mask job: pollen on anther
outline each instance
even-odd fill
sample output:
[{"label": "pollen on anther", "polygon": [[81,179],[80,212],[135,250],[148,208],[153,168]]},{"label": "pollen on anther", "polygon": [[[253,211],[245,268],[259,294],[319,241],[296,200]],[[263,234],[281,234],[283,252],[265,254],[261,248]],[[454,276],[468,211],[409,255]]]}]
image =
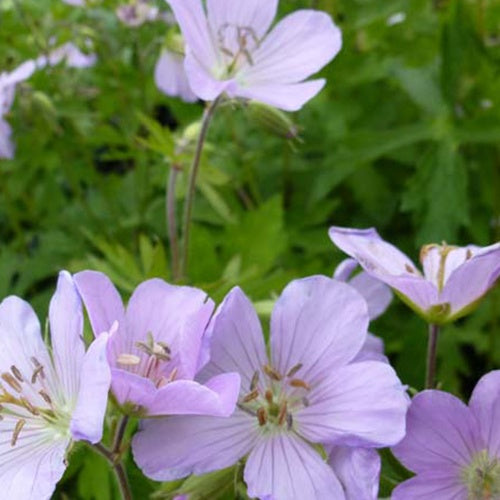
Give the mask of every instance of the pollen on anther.
[{"label": "pollen on anther", "polygon": [[310,390],[310,385],[306,382],[300,379],[293,379],[289,382],[292,387],[298,388],[302,388],[308,390]]},{"label": "pollen on anther", "polygon": [[253,391],[257,386],[259,381],[259,377],[260,377],[259,371],[255,371],[252,377],[250,385],[250,391]]},{"label": "pollen on anther", "polygon": [[140,357],[132,354],[131,354],[124,353],[119,355],[117,359],[117,363],[126,366],[134,366],[139,365],[141,361]]},{"label": "pollen on anther", "polygon": [[254,390],[249,393],[243,398],[243,403],[247,403],[252,401],[258,398],[259,394],[258,390]]},{"label": "pollen on anther", "polygon": [[260,407],[257,411],[257,415],[258,421],[260,426],[264,426],[267,422],[267,412],[265,408],[264,407]]},{"label": "pollen on anther", "polygon": [[17,379],[15,378],[9,373],[4,373],[0,376],[9,386],[17,392],[22,392],[22,387]]},{"label": "pollen on anther", "polygon": [[292,377],[301,369],[303,365],[302,363],[298,363],[298,364],[291,368],[287,374],[287,377]]},{"label": "pollen on anther", "polygon": [[45,391],[41,390],[39,392],[40,395],[48,405],[52,405],[52,401],[50,397]]},{"label": "pollen on anther", "polygon": [[15,377],[19,382],[24,382],[24,379],[19,369],[14,365],[12,366],[11,367],[11,371]]},{"label": "pollen on anther", "polygon": [[264,371],[266,375],[270,378],[275,381],[281,381],[282,379],[282,377],[278,372],[268,365],[264,365],[263,368]]}]

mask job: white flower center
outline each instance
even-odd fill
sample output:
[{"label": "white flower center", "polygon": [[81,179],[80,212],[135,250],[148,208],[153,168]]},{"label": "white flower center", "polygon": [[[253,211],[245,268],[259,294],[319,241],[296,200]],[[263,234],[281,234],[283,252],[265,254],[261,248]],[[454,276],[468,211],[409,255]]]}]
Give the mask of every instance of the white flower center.
[{"label": "white flower center", "polygon": [[484,450],[475,455],[470,465],[463,470],[463,478],[464,482],[467,486],[468,492],[468,500],[494,500],[500,498],[500,458],[490,456],[487,450]]},{"label": "white flower center", "polygon": [[307,397],[310,387],[307,382],[295,376],[303,365],[299,364],[294,367],[284,376],[268,365],[262,366],[262,371],[267,379],[266,384],[259,385],[260,371],[255,372],[249,387],[249,392],[241,396],[238,402],[238,407],[247,413],[256,417],[260,426],[265,430],[272,430],[278,428],[285,428],[292,431],[294,425],[293,414],[299,410],[309,405]]},{"label": "white flower center", "polygon": [[0,392],[0,420],[8,420],[13,422],[11,445],[15,446],[23,429],[27,423],[34,420],[45,427],[56,430],[58,434],[64,435],[68,433],[71,413],[67,405],[56,405],[55,398],[51,396],[51,392],[44,366],[33,356],[31,360],[33,369],[29,377],[13,364],[10,371],[1,373]]}]

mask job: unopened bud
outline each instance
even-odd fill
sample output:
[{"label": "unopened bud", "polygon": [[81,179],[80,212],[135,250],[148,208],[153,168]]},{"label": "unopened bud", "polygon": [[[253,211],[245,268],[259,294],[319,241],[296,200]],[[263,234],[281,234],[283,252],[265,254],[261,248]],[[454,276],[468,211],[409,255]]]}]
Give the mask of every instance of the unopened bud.
[{"label": "unopened bud", "polygon": [[282,111],[268,105],[254,101],[250,101],[247,106],[246,109],[249,118],[266,131],[276,136],[286,139],[291,140],[299,138],[299,130],[297,126],[290,117],[290,116]]}]

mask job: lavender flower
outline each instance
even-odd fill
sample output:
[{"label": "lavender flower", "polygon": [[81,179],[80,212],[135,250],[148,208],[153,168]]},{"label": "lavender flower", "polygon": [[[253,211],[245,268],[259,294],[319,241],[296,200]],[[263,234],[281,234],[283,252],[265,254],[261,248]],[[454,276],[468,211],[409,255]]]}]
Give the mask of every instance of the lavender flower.
[{"label": "lavender flower", "polygon": [[191,88],[198,97],[207,101],[213,100],[224,93],[230,97],[256,100],[284,110],[298,110],[324,87],[325,80],[304,81],[332,60],[341,48],[341,33],[326,13],[310,10],[302,10],[289,15],[269,31],[277,10],[278,0],[247,0],[243,2],[231,0],[208,0],[205,11],[202,0],[167,0],[173,10],[187,44],[185,66]]},{"label": "lavender flower", "polygon": [[159,10],[157,7],[150,5],[147,0],[134,0],[130,3],[119,6],[116,10],[117,17],[125,24],[130,27],[137,27],[147,22],[150,22],[159,19]]},{"label": "lavender flower", "polygon": [[[37,58],[36,62],[37,68],[41,69],[48,65],[49,66],[55,66],[63,62],[69,67],[78,68],[87,68],[93,66],[97,60],[97,56],[94,54],[84,54],[76,45],[71,42],[68,42],[50,51],[48,56],[43,55]],[[86,40],[87,47],[91,45],[90,40]],[[52,44],[55,40],[51,40]]]},{"label": "lavender flower", "polygon": [[178,97],[187,102],[194,102],[198,99],[191,89],[184,67],[184,54],[167,49],[163,49],[159,59],[156,64],[154,76],[157,87],[168,96]]},{"label": "lavender flower", "polygon": [[208,348],[205,330],[214,307],[213,302],[199,289],[170,285],[159,279],[152,279],[141,284],[134,292],[125,311],[120,296],[109,279],[102,272],[84,271],[76,274],[74,278],[87,310],[96,337],[117,322],[117,332],[109,342],[108,357],[112,370],[112,391],[118,403],[143,416],[154,416],[172,414],[203,414],[227,416],[233,412],[240,385],[240,376],[236,373],[226,373],[211,377],[204,385],[192,380],[208,359]]},{"label": "lavender flower", "polygon": [[11,140],[12,131],[10,126],[4,117],[10,110],[14,100],[15,94],[15,89],[17,84],[30,78],[36,69],[36,65],[34,61],[30,60],[22,64],[10,73],[4,72],[0,73],[0,158],[12,159],[14,155],[14,146]]},{"label": "lavender flower", "polygon": [[455,397],[442,391],[428,390],[417,395],[413,400],[407,416],[407,436],[393,450],[399,460],[417,475],[398,486],[393,493],[393,500],[437,499],[442,500],[491,500],[500,498],[500,371],[494,371],[482,377],[474,390],[468,406]]},{"label": "lavender flower", "polygon": [[429,322],[439,324],[450,322],[469,313],[479,301],[495,283],[500,275],[500,243],[483,248],[471,245],[464,247],[445,245],[428,245],[423,247],[420,256],[424,271],[423,276],[410,259],[396,248],[382,239],[374,228],[362,230],[332,227],[329,234],[333,242],[346,253],[357,260],[367,273],[392,287],[401,298],[405,302]]},{"label": "lavender flower", "polygon": [[25,301],[13,296],[6,298],[0,305],[0,480],[2,498],[32,500],[49,499],[66,467],[66,453],[72,441],[85,440],[94,443],[100,441],[110,382],[110,372],[105,353],[108,334],[104,333],[92,343],[86,352],[82,338],[83,320],[80,300],[70,276],[67,272],[60,272],[56,291],[50,303],[49,316],[52,349],[51,354],[43,342],[39,322],[32,308]]},{"label": "lavender flower", "polygon": [[244,476],[250,497],[293,500],[307,498],[345,498],[340,480],[314,447],[314,443],[328,443],[335,446],[376,447],[396,443],[404,436],[407,401],[404,390],[389,364],[371,361],[351,363],[365,341],[368,318],[366,302],[352,287],[325,277],[318,276],[291,282],[276,303],[271,318],[271,358],[267,356],[262,330],[256,313],[251,303],[239,288],[234,288],[225,299],[210,324],[211,360],[200,375],[201,379],[234,370],[240,372],[242,383],[237,410],[227,419],[212,417],[176,417],[146,421],[132,443],[135,460],[147,476],[157,480],[172,480],[192,473],[200,474],[227,467],[247,456]]}]

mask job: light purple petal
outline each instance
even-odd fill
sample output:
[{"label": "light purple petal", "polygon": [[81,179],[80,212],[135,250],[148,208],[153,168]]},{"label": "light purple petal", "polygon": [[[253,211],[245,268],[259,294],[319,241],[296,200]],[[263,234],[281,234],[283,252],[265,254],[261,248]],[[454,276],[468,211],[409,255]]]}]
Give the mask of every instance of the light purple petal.
[{"label": "light purple petal", "polygon": [[214,308],[214,302],[207,297],[206,293],[196,288],[171,285],[159,279],[151,279],[138,286],[130,299],[126,313],[126,320],[127,332],[125,337],[120,343],[121,353],[132,353],[136,351],[135,343],[139,341],[145,341],[149,333],[153,334],[155,341],[165,342],[171,348],[173,358],[177,361],[179,370],[178,378],[192,379],[196,374],[204,332]]},{"label": "light purple petal", "polygon": [[0,482],[2,490],[1,498],[12,500],[49,500],[54,492],[57,483],[61,478],[66,468],[65,460],[66,450],[69,443],[69,439],[54,439],[54,435],[41,430],[36,424],[32,426],[30,422],[26,424],[18,439],[16,446],[12,447],[10,442],[14,424],[11,419],[0,421]]},{"label": "light purple petal", "polygon": [[229,467],[245,456],[253,447],[259,432],[256,419],[238,409],[230,418],[198,416],[175,416],[162,419],[154,419],[142,422],[142,428],[135,436],[132,443],[134,459],[146,476],[156,480],[167,481],[184,477],[192,473],[201,474]]},{"label": "light purple petal", "polygon": [[240,389],[240,376],[236,373],[228,373],[219,375],[209,380],[203,385],[190,380],[182,380],[171,382],[157,391],[153,400],[147,408],[148,417],[167,415],[206,415],[227,417],[233,413]]},{"label": "light purple petal", "polygon": [[358,262],[354,259],[348,258],[342,261],[336,268],[334,272],[333,278],[339,281],[348,282],[351,276],[358,266]]},{"label": "light purple petal", "polygon": [[335,446],[330,452],[328,462],[339,479],[344,489],[346,500],[376,500],[378,497],[381,463],[380,457],[377,451],[371,449],[344,447],[339,447]]},{"label": "light purple petal", "polygon": [[271,319],[271,347],[273,366],[282,376],[299,364],[304,365],[296,375],[312,386],[333,370],[346,364],[359,352],[366,339],[368,318],[366,302],[353,288],[345,284],[323,276],[315,276],[308,278],[292,281],[285,289],[275,304]]},{"label": "light purple petal", "polygon": [[[217,33],[226,26],[232,27],[237,26],[251,28],[255,36],[260,39],[266,34],[276,14],[278,4],[278,0],[248,0],[238,2],[233,0],[207,0],[207,7],[208,19],[212,33]],[[236,44],[225,47],[234,53],[239,48]]]},{"label": "light purple petal", "polygon": [[393,295],[389,287],[379,280],[371,276],[366,272],[361,272],[352,278],[349,282],[349,284],[359,291],[366,301],[368,306],[368,312],[370,320],[374,320],[384,313],[392,301]]},{"label": "light purple petal", "polygon": [[65,396],[70,401],[77,397],[79,391],[81,371],[85,353],[85,347],[82,336],[83,332],[83,315],[81,301],[71,276],[68,272],[62,270],[59,274],[56,291],[51,300],[49,308],[49,318],[54,365]]},{"label": "light purple petal", "polygon": [[468,498],[467,489],[465,485],[460,481],[460,474],[453,470],[441,467],[436,472],[430,471],[424,473],[405,481],[396,487],[392,493],[391,500],[464,500]]},{"label": "light purple petal", "polygon": [[9,159],[13,159],[14,155],[15,148],[13,143],[11,140],[12,130],[9,124],[0,116],[0,158]]},{"label": "light purple petal", "polygon": [[356,356],[352,362],[369,361],[379,361],[387,363],[389,362],[387,358],[384,353],[384,344],[383,340],[370,333],[368,333],[366,340],[360,351]]},{"label": "light purple petal", "polygon": [[408,405],[408,398],[395,372],[388,364],[374,361],[368,361],[349,365],[336,370],[323,382],[312,388],[308,396],[309,405],[295,414],[294,419],[297,423],[299,431],[304,437],[313,442],[328,442],[353,446],[382,447],[396,444],[403,438],[405,431],[405,416]]},{"label": "light purple petal", "polygon": [[117,368],[111,369],[112,380],[111,387],[113,394],[120,405],[128,403],[132,403],[136,406],[146,408],[150,406],[157,392],[157,388],[151,380],[128,371]]},{"label": "light purple petal", "polygon": [[252,304],[240,288],[236,287],[231,290],[217,310],[209,325],[207,335],[211,340],[211,360],[201,374],[202,379],[217,374],[227,372],[239,372],[241,377],[242,390],[248,392],[250,384],[255,372],[260,370],[268,363],[262,330],[259,319]]},{"label": "light purple petal", "polygon": [[474,390],[469,403],[469,407],[476,417],[479,423],[480,432],[485,446],[489,450],[490,456],[500,456],[500,370],[496,370],[484,375],[480,380]]},{"label": "light purple petal", "polygon": [[434,305],[439,303],[437,288],[420,274],[411,260],[394,246],[384,241],[374,228],[361,230],[336,227],[332,227],[329,232],[330,238],[341,250],[357,260],[366,272],[375,278],[387,284],[395,289],[417,307],[424,312]]},{"label": "light purple petal", "polygon": [[211,69],[206,67],[199,59],[194,51],[188,46],[186,49],[186,56],[184,62],[184,66],[190,87],[195,94],[201,99],[210,102],[225,92],[229,92],[237,88],[235,80],[219,80],[213,76]]},{"label": "light purple petal", "polygon": [[330,16],[323,12],[312,10],[299,10],[289,15],[278,23],[252,54],[253,63],[246,66],[238,77],[244,87],[262,86],[269,84],[287,84],[300,82],[317,72],[335,57],[342,45],[341,32],[334,24]]},{"label": "light purple petal", "polygon": [[457,398],[445,392],[434,390],[427,390],[417,395],[413,400],[407,415],[407,432],[406,437],[392,449],[397,458],[409,469],[417,473],[425,473],[447,467],[453,467],[458,471],[463,467],[469,464],[472,456],[480,449],[480,439],[477,430],[477,422],[468,407]]},{"label": "light purple petal", "polygon": [[124,333],[125,317],[125,312],[121,298],[118,292],[111,281],[104,273],[93,271],[83,271],[74,275],[73,278],[87,311],[95,337],[104,332],[109,332],[114,322],[118,322],[119,329],[116,333],[117,338],[121,337]]},{"label": "light purple petal", "polygon": [[300,83],[290,83],[284,84],[272,82],[257,85],[245,86],[239,84],[233,87],[229,87],[224,89],[230,97],[241,97],[261,102],[286,111],[296,111],[302,108],[304,104],[317,95],[322,89],[327,81],[323,79],[318,79]]},{"label": "light purple petal", "polygon": [[30,379],[33,373],[34,367],[30,358],[34,357],[43,365],[50,384],[54,384],[54,377],[51,361],[46,347],[42,339],[39,321],[30,305],[18,297],[9,296],[0,303],[0,372],[9,372],[14,364],[26,379]]},{"label": "light purple petal", "polygon": [[218,60],[217,54],[209,28],[208,23],[201,0],[167,0],[173,11],[187,45],[202,68],[208,73],[217,64]]},{"label": "light purple petal", "polygon": [[187,102],[195,102],[197,97],[190,88],[186,73],[184,67],[184,57],[167,50],[163,50],[156,64],[154,76],[157,87],[168,96],[178,97]]},{"label": "light purple petal", "polygon": [[85,355],[80,372],[80,385],[75,410],[73,411],[70,429],[74,440],[84,440],[94,443],[99,442],[102,437],[104,420],[105,416],[111,379],[111,374],[106,353],[108,334],[106,333],[97,338],[89,347]]},{"label": "light purple petal", "polygon": [[36,65],[34,60],[29,60],[23,63],[10,73],[5,74],[4,79],[2,79],[2,85],[14,86],[18,83],[22,82],[26,80],[31,77],[36,70]]},{"label": "light purple petal", "polygon": [[500,275],[500,242],[482,250],[468,260],[452,272],[442,291],[441,302],[447,302],[451,304],[451,315],[454,319],[462,315],[468,307],[480,299],[496,282]]},{"label": "light purple petal", "polygon": [[345,499],[341,485],[332,470],[322,459],[318,452],[309,444],[293,433],[271,433],[260,437],[259,441],[248,457],[244,472],[244,479],[248,487],[248,495],[251,497],[293,500],[313,499],[318,500]]}]

